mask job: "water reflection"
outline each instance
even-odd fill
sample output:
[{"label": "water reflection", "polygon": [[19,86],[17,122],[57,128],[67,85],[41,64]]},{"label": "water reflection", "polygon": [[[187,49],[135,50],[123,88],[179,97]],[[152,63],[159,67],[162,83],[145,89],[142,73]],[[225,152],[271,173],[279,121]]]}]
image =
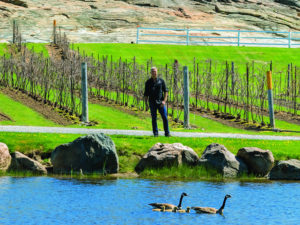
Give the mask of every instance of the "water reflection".
[{"label": "water reflection", "polygon": [[[300,209],[299,201],[300,197],[300,182],[218,182],[196,181],[166,181],[135,179],[115,179],[111,180],[83,179],[71,179],[48,177],[32,177],[24,178],[0,177],[0,224],[104,224],[212,224],[298,224],[300,217],[298,213]],[[183,208],[190,206],[203,206],[219,208],[226,194],[230,194],[232,198],[228,199],[224,212],[224,216],[216,215],[197,214],[193,212],[188,214],[153,212],[148,204],[152,202],[165,202],[177,205],[182,192],[186,192],[189,196],[185,197],[183,201]]]}]

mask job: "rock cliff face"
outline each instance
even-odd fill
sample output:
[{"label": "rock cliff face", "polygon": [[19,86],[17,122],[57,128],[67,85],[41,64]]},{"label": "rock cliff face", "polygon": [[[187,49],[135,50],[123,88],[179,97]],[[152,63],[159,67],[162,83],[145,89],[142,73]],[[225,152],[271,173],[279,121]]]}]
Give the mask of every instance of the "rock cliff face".
[{"label": "rock cliff face", "polygon": [[136,40],[136,28],[138,24],[144,27],[192,28],[205,29],[228,29],[300,31],[300,1],[296,0],[178,0],[62,0],[53,1],[31,0],[0,0],[0,42],[8,41],[12,39],[12,22],[15,18],[20,27],[24,39],[28,41],[43,42],[49,42],[51,38],[52,28],[52,21],[55,19],[62,32],[66,32],[71,41],[76,42],[123,42],[128,43]]}]

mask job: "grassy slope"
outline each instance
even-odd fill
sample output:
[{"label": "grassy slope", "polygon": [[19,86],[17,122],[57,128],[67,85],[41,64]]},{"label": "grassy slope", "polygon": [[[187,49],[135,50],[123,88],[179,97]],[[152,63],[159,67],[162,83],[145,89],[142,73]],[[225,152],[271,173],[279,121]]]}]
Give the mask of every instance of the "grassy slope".
[{"label": "grassy slope", "polygon": [[1,126],[2,125],[22,125],[43,126],[55,126],[56,124],[51,121],[48,120],[43,117],[38,113],[34,111],[30,108],[18,102],[14,101],[10,98],[0,92],[0,112],[10,117],[13,121],[0,121]]},{"label": "grassy slope", "polygon": [[[257,147],[271,150],[276,160],[282,160],[292,158],[300,159],[300,152],[298,151],[299,141],[276,141],[236,139],[212,138],[182,138],[172,137],[168,138],[162,137],[157,138],[151,137],[119,136],[113,135],[111,137],[115,143],[118,152],[128,153],[127,156],[119,156],[121,170],[122,172],[129,171],[133,171],[134,168],[137,162],[136,158],[132,157],[132,153],[145,154],[156,142],[167,143],[177,143],[179,142],[194,149],[196,153],[200,156],[207,146],[212,143],[218,143],[223,145],[230,151],[235,154],[242,147]],[[82,135],[72,134],[47,134],[35,133],[31,134],[27,133],[1,133],[0,142],[5,142],[11,151],[29,152],[33,150],[38,150],[50,152],[58,145],[72,141]]]},{"label": "grassy slope", "polygon": [[[131,129],[150,130],[151,128],[151,122],[149,118],[141,117],[140,117],[136,115],[131,115],[123,112],[114,108],[115,107],[110,107],[94,104],[89,104],[89,116],[90,120],[94,120],[98,122],[100,124],[96,125],[97,128],[112,129]],[[162,126],[162,124],[160,121],[159,125]]]},{"label": "grassy slope", "polygon": [[[254,60],[262,62],[268,62],[273,61],[273,69],[277,66],[281,68],[286,68],[288,63],[292,62],[297,64],[300,60],[300,49],[277,48],[247,47],[217,46],[187,46],[165,45],[155,45],[145,44],[141,45],[131,44],[74,44],[74,49],[79,48],[82,54],[84,52],[89,55],[93,54],[96,58],[99,53],[100,57],[103,55],[112,55],[116,61],[121,56],[123,60],[127,59],[131,60],[135,55],[137,62],[144,63],[152,57],[154,64],[159,65],[166,63],[172,63],[174,59],[178,59],[182,65],[188,64],[191,65],[193,61],[194,56],[200,59],[206,59],[210,58],[214,60],[218,60],[223,61],[227,60],[242,63],[248,62]],[[282,121],[276,119],[276,127],[283,130],[287,130],[300,131],[300,127],[299,126]],[[211,121],[197,117],[190,116],[195,120],[190,122],[201,127],[203,123],[208,123]],[[232,128],[228,129],[224,128],[225,126],[217,130],[224,132],[235,132]],[[214,129],[207,128],[206,131],[214,132]],[[267,117],[265,121],[269,121]]]},{"label": "grassy slope", "polygon": [[[144,130],[151,130],[151,120],[148,113],[148,117],[139,117],[123,113],[111,107],[107,107],[91,104],[89,106],[89,118],[98,122],[97,128],[120,129],[131,129],[136,128]],[[101,47],[102,51],[111,51],[111,54],[134,54],[139,51],[140,58],[145,55],[147,56],[143,59],[148,59],[152,53],[158,54],[160,49],[172,52],[179,54],[183,54],[183,49],[189,49],[193,52],[200,52],[205,50],[209,53],[208,49],[212,50],[217,49],[222,52],[223,47],[210,47],[212,48],[197,46],[177,46],[155,45],[141,45],[119,44],[82,44],[87,48],[86,52],[90,54],[93,50],[98,51]],[[190,118],[190,123],[197,126],[198,128],[190,131],[195,132],[209,132],[240,133],[255,134],[254,132],[237,129],[223,125],[220,123],[195,115],[191,113]],[[54,124],[51,122],[45,122],[43,118],[40,122],[38,116],[30,117],[31,124],[22,115],[10,115],[9,111],[3,112],[13,118],[15,122],[8,122],[2,121],[0,124],[27,125],[36,125],[49,126]],[[276,120],[276,127],[282,129],[287,130],[300,131],[300,126]],[[47,53],[47,51],[44,44],[28,44],[28,49],[33,47],[34,51]],[[256,54],[259,51],[271,51],[273,48],[245,48],[248,52],[248,58],[252,55]],[[171,125],[171,130],[176,131],[185,131],[182,127],[175,127]],[[233,47],[229,47],[231,52],[240,50],[240,48]],[[277,135],[291,135],[296,133],[274,133]],[[274,134],[273,132],[263,132],[260,134]],[[159,119],[159,127],[162,128],[162,124]],[[296,49],[283,49],[289,51],[290,50],[294,51]],[[169,55],[170,61],[173,55]],[[169,54],[162,54],[165,57]],[[13,102],[6,105],[13,105]],[[183,120],[183,113],[180,118]],[[120,52],[115,51],[119,48]],[[151,53],[150,48],[154,49]],[[96,48],[92,50],[90,47]],[[224,53],[229,54],[225,50]],[[218,57],[222,56],[218,53]],[[2,111],[5,109],[2,106]],[[5,45],[1,45],[1,46],[5,47]],[[134,51],[131,51],[133,47]]]},{"label": "grassy slope", "polygon": [[0,55],[3,55],[3,51],[6,47],[6,44],[4,43],[0,43]]},{"label": "grassy slope", "polygon": [[27,43],[26,45],[28,49],[32,50],[37,53],[41,53],[42,52],[44,56],[45,57],[49,57],[48,51],[45,46],[48,44],[42,43]]},{"label": "grassy slope", "polygon": [[[134,111],[130,114],[126,113],[119,109],[117,109],[113,106],[104,106],[96,104],[89,104],[89,119],[92,121],[98,121],[97,125],[90,128],[115,129],[125,129],[152,130],[150,112],[142,113],[138,111]],[[1,112],[13,119],[13,121],[0,121],[0,125],[22,125],[45,126],[61,126],[46,119],[36,112],[18,102],[14,101],[0,92],[0,112]],[[239,133],[248,134],[257,134],[257,132],[252,131],[248,131],[227,126],[215,121],[190,113],[190,124],[196,125],[197,129],[187,130],[181,126],[170,121],[170,127],[171,131],[205,132]],[[295,125],[284,122],[276,121],[276,128],[287,129],[295,131],[300,131],[300,126]],[[300,135],[300,133],[276,133],[269,131],[265,131],[258,134],[277,135]],[[158,116],[158,127],[162,130],[163,128],[162,121],[159,114]],[[71,125],[71,127],[76,127],[83,128],[80,125]],[[180,118],[183,120],[183,113]]]},{"label": "grassy slope", "polygon": [[194,56],[198,59],[210,59],[224,61],[233,61],[237,63],[245,63],[253,60],[261,62],[268,62],[273,61],[273,67],[279,66],[285,68],[287,64],[292,62],[299,65],[300,59],[300,49],[277,48],[245,47],[221,46],[192,46],[162,45],[140,44],[139,45],[133,44],[74,44],[74,49],[79,48],[81,53],[84,52],[89,55],[93,53],[94,56],[101,55],[99,56],[105,55],[112,56],[116,60],[120,58],[132,60],[135,55],[137,62],[144,63],[152,57],[153,59],[153,63],[157,65],[163,65],[166,63],[173,63],[176,58],[181,65],[192,65]]}]

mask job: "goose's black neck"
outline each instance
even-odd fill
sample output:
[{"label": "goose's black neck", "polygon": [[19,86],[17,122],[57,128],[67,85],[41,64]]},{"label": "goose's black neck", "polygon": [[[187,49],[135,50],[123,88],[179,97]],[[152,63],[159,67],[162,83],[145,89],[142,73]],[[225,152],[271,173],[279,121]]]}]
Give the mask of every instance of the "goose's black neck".
[{"label": "goose's black neck", "polygon": [[227,196],[225,196],[224,200],[222,205],[218,211],[218,212],[222,214],[223,212],[223,210],[225,206],[227,198]]},{"label": "goose's black neck", "polygon": [[181,209],[181,206],[184,195],[181,195],[179,203],[177,207],[179,209]]}]

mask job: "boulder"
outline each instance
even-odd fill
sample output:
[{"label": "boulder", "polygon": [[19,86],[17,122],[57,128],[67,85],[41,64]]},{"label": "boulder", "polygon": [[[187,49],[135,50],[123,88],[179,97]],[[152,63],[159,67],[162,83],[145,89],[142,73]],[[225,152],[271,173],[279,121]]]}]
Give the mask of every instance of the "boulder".
[{"label": "boulder", "polygon": [[257,176],[263,176],[267,175],[273,166],[274,162],[274,158],[272,152],[268,150],[264,150],[254,147],[245,147],[238,150],[237,157],[238,157],[243,160],[246,165],[247,165],[249,173],[251,173]]},{"label": "boulder", "polygon": [[6,171],[10,165],[11,163],[11,156],[9,152],[8,148],[6,144],[0,142],[0,171]]},{"label": "boulder", "polygon": [[215,170],[223,175],[223,177],[229,178],[233,178],[248,172],[247,167],[242,160],[237,157],[229,151],[227,150],[225,146],[215,143],[213,143],[206,147],[206,148],[201,157],[199,161],[199,165],[206,167],[204,168]]},{"label": "boulder", "polygon": [[35,174],[47,174],[47,171],[45,167],[40,163],[32,159],[21,153],[16,151],[17,152],[15,152],[11,154],[12,158],[10,168],[9,166],[9,170],[18,171],[30,171]]},{"label": "boulder", "polygon": [[139,162],[135,168],[135,171],[139,173],[143,171],[146,168],[161,168],[167,166],[177,166],[183,164],[193,166],[197,165],[198,160],[199,160],[198,156],[194,151],[194,150],[189,147],[185,146],[180,143],[169,144],[157,143],[143,156],[143,157]]},{"label": "boulder", "polygon": [[117,173],[119,168],[118,156],[116,150],[115,145],[111,138],[101,133],[97,134],[93,134],[77,138],[77,139],[72,142],[65,144],[63,144],[55,148],[51,155],[51,160],[53,167],[53,173],[69,173],[72,171],[77,172],[81,171],[87,173],[95,172],[106,173]]},{"label": "boulder", "polygon": [[269,179],[274,180],[300,180],[300,160],[292,159],[285,161],[279,161],[272,169],[269,174]]}]

